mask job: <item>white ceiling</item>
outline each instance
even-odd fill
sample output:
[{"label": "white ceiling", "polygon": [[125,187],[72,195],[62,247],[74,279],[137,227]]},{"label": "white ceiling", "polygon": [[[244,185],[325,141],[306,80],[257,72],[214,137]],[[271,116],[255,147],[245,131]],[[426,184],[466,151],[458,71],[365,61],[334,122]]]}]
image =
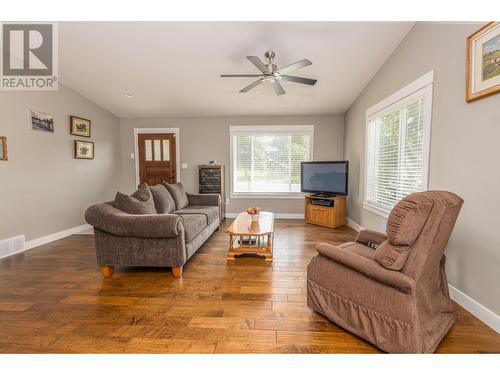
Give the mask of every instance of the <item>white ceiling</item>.
[{"label": "white ceiling", "polygon": [[[215,116],[250,115],[338,114],[343,114],[412,27],[412,22],[157,22],[61,22],[60,27],[60,81],[120,117]],[[314,64],[290,74],[317,79],[317,84],[312,87],[291,82],[282,82],[287,95],[277,96],[267,82],[243,95],[237,92],[252,82],[254,78],[220,78],[219,74],[258,74],[259,72],[244,56],[256,55],[263,59],[264,52],[270,49],[276,52],[275,62],[279,67],[307,58]],[[123,93],[133,93],[133,98],[126,98]]]}]

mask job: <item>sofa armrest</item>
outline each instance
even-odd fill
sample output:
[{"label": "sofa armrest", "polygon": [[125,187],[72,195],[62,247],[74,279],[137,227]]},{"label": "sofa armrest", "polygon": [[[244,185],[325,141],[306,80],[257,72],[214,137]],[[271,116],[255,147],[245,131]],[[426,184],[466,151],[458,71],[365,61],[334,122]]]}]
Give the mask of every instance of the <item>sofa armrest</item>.
[{"label": "sofa armrest", "polygon": [[85,213],[85,218],[88,223],[100,230],[119,236],[126,236],[148,238],[158,238],[177,237],[182,231],[183,225],[181,216],[173,214],[132,215],[124,212],[106,203],[102,203],[89,207]]},{"label": "sofa armrest", "polygon": [[219,194],[191,194],[187,193],[188,200],[190,206],[215,206],[220,207],[221,203],[221,198]]},{"label": "sofa armrest", "polygon": [[414,289],[415,281],[403,273],[387,269],[378,264],[377,262],[333,245],[322,243],[315,248],[319,253],[347,267],[381,283],[408,294]]},{"label": "sofa armrest", "polygon": [[357,242],[370,247],[374,247],[371,244],[377,245],[375,247],[379,245],[388,239],[387,235],[384,233],[372,230],[362,229],[358,234],[356,241]]}]

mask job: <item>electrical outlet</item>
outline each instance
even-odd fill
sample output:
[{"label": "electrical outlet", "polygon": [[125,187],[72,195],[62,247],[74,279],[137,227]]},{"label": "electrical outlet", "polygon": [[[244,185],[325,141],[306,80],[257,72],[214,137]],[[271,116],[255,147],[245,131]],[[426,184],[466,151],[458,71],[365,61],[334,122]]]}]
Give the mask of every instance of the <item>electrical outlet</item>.
[{"label": "electrical outlet", "polygon": [[186,163],[182,163],[181,166],[182,169],[187,169],[188,168],[188,164]]}]

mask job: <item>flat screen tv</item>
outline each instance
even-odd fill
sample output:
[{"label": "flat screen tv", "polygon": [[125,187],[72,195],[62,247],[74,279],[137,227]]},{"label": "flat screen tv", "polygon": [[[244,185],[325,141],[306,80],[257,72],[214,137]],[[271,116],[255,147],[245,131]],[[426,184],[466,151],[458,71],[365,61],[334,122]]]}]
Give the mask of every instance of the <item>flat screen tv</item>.
[{"label": "flat screen tv", "polygon": [[344,196],[348,194],[348,161],[315,161],[311,162],[301,162],[301,191],[310,193],[316,196],[331,196],[340,195]]}]

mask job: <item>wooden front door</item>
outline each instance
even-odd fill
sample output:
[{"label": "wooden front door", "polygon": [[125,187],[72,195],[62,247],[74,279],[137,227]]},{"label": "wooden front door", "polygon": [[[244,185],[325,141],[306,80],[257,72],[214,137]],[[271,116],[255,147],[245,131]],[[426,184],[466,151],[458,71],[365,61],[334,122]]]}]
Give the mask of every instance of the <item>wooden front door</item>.
[{"label": "wooden front door", "polygon": [[149,185],[155,185],[165,181],[169,183],[174,183],[177,181],[176,158],[176,147],[175,134],[138,134],[139,165],[139,174],[140,184],[146,183]]}]

